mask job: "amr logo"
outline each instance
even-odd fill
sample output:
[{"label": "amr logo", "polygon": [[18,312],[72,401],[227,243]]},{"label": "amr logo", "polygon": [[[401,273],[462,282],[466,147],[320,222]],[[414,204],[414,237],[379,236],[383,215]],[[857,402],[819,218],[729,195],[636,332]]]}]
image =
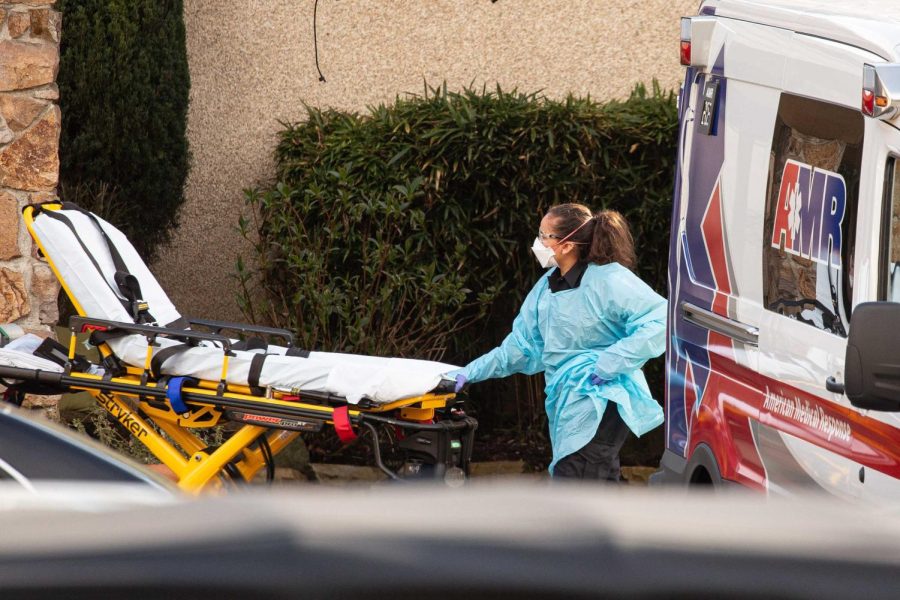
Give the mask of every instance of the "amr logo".
[{"label": "amr logo", "polygon": [[842,225],[846,209],[846,183],[841,175],[792,160],[787,160],[783,170],[771,240],[771,246],[801,257],[839,269],[841,268]]}]

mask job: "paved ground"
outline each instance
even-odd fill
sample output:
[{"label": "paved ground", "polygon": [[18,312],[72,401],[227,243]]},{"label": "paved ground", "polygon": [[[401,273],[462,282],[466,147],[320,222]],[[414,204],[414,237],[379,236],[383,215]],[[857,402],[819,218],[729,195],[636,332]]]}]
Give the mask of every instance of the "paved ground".
[{"label": "paved ground", "polygon": [[[323,485],[338,487],[355,486],[370,486],[386,480],[386,476],[375,467],[313,463],[311,467],[316,479],[312,482],[298,470],[286,468],[276,468],[276,484],[288,485],[295,484],[305,484],[317,482]],[[483,463],[472,463],[471,476],[474,481],[488,481],[518,479],[529,480],[549,479],[547,473],[525,473],[525,465],[523,461],[496,461]],[[622,467],[622,473],[628,484],[642,486],[646,485],[649,477],[656,469],[652,467]]]}]

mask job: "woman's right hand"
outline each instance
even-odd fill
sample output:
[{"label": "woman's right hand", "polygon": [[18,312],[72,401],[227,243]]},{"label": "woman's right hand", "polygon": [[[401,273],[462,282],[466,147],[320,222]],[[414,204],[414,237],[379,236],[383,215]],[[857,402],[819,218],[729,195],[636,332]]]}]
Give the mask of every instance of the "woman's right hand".
[{"label": "woman's right hand", "polygon": [[589,380],[592,385],[601,385],[605,384],[609,382],[609,380],[602,378],[599,374],[594,373],[590,376]]},{"label": "woman's right hand", "polygon": [[454,390],[455,393],[460,393],[465,386],[468,382],[467,377],[461,373],[456,375],[455,380],[456,382]]}]

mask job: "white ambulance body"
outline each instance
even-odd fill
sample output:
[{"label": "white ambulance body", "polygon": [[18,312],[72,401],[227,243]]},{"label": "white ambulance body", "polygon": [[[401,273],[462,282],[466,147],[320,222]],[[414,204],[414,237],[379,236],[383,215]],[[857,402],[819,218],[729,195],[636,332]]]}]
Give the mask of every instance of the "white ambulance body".
[{"label": "white ambulance body", "polygon": [[900,0],[842,2],[705,0],[696,16],[682,21],[682,61],[688,68],[679,101],[680,143],[675,188],[669,271],[670,308],[666,382],[666,451],[656,480],[713,483],[733,482],[777,494],[818,487],[849,498],[900,499],[900,337]]}]

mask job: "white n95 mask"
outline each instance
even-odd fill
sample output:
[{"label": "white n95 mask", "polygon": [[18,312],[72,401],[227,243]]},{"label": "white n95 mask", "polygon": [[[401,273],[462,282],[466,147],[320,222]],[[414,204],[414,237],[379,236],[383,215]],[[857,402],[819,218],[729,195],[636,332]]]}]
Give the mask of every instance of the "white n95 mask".
[{"label": "white n95 mask", "polygon": [[536,237],[532,246],[532,250],[541,267],[545,269],[558,266],[553,250],[545,246],[541,241],[539,237]]}]

